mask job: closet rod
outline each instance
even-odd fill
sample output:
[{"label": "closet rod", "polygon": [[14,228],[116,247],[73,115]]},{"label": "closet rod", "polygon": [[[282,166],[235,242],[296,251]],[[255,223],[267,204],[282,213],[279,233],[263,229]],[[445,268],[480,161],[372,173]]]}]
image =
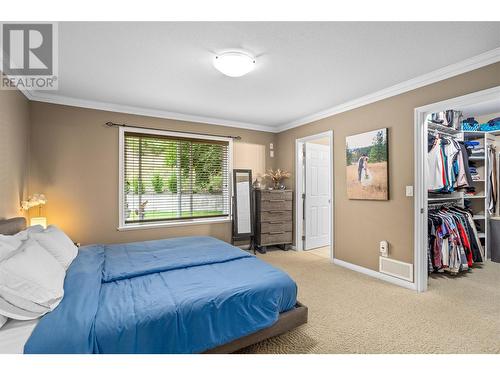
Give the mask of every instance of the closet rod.
[{"label": "closet rod", "polygon": [[157,128],[148,127],[122,124],[107,121],[105,124],[108,127],[113,127],[136,128],[149,130],[166,131],[170,132],[187,134],[198,135],[211,136],[215,137],[228,138],[237,140],[241,140],[241,136],[221,135],[215,134],[201,133],[185,131],[170,130]]},{"label": "closet rod", "polygon": [[432,203],[428,204],[428,208],[441,207],[446,207],[455,206],[457,205],[456,202],[442,202],[440,203]]}]

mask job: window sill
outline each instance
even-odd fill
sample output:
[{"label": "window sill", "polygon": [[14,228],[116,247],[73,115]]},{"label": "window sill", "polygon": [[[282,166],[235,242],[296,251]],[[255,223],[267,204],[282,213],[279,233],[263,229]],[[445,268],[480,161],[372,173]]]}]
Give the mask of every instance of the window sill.
[{"label": "window sill", "polygon": [[139,223],[130,224],[126,224],[118,227],[117,230],[120,231],[138,230],[145,229],[163,228],[168,227],[186,226],[199,225],[215,224],[222,223],[230,223],[232,219],[228,218],[215,218],[213,219],[207,218],[203,219],[198,219],[178,221],[151,223],[137,224]]}]

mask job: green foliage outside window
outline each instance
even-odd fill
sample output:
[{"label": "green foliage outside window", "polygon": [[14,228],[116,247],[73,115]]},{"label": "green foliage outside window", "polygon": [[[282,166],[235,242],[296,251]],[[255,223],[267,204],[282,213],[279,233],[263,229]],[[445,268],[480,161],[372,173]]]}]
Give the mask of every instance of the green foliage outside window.
[{"label": "green foliage outside window", "polygon": [[164,189],[164,183],[163,176],[162,178],[159,174],[155,174],[152,179],[151,182],[155,193],[159,194],[163,193]]}]

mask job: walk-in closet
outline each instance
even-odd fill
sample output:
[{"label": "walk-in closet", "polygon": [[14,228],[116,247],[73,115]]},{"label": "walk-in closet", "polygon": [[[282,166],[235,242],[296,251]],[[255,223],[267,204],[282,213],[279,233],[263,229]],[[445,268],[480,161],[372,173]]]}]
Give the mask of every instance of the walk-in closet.
[{"label": "walk-in closet", "polygon": [[[500,99],[481,102],[444,107],[425,114],[423,118],[424,124],[425,150],[422,154],[425,186],[425,208],[420,210],[425,216],[427,227],[426,242],[422,241],[421,252],[426,246],[427,257],[426,268],[429,285],[445,278],[450,279],[466,275],[471,277],[477,272],[500,272],[500,220],[498,198],[499,190],[498,186],[500,143]],[[492,266],[484,267],[490,261]]]}]

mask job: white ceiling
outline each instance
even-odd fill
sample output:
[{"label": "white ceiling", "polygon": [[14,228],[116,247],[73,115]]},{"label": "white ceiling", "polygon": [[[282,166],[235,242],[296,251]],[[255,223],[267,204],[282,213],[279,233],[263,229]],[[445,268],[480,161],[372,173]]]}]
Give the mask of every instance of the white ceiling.
[{"label": "white ceiling", "polygon": [[[35,92],[34,99],[65,103],[83,103],[97,107],[109,106],[140,109],[152,114],[169,112],[199,117],[209,122],[235,125],[273,131],[281,129],[305,117],[488,51],[500,47],[500,22],[391,23],[345,22],[245,22],[129,23],[125,22],[87,23],[59,23],[59,90],[55,92]],[[257,56],[256,70],[241,78],[232,78],[224,76],[212,67],[212,58],[215,53],[228,48],[246,49]]]}]

